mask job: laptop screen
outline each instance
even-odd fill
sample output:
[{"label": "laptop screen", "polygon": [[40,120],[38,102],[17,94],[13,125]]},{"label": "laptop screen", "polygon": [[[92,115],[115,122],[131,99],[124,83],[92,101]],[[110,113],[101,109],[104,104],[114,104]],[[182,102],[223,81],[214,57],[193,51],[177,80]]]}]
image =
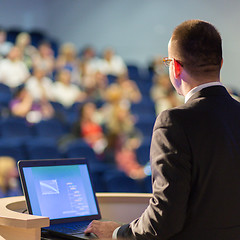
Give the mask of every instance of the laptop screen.
[{"label": "laptop screen", "polygon": [[18,165],[19,165],[20,174],[27,202],[29,212],[32,214],[42,216],[47,216],[51,220],[81,218],[93,216],[95,220],[97,215],[99,215],[99,210],[94,191],[93,190],[87,164],[84,160],[71,160],[68,159],[64,160],[58,160],[20,161]]}]

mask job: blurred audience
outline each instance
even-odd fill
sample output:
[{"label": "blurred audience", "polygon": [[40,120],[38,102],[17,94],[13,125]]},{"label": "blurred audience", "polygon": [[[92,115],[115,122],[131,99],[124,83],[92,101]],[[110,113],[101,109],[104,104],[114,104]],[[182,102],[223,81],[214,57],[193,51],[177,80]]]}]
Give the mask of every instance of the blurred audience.
[{"label": "blurred audience", "polygon": [[56,60],[56,70],[58,71],[62,71],[60,70],[65,69],[69,70],[70,74],[70,82],[80,86],[81,84],[81,67],[80,60],[77,56],[77,51],[75,45],[72,43],[65,43],[61,45],[59,52],[59,54]]},{"label": "blurred audience", "polygon": [[143,168],[137,161],[135,150],[140,145],[141,139],[141,135],[134,126],[134,118],[132,114],[131,114],[127,105],[123,104],[123,91],[116,84],[112,84],[106,92],[106,97],[107,103],[103,106],[104,112],[104,116],[106,127],[106,134],[108,141],[108,148],[107,146],[108,155],[113,157],[119,169],[125,172],[129,177],[139,179],[145,177]]},{"label": "blurred audience", "polygon": [[51,79],[46,76],[46,71],[45,67],[39,65],[34,67],[32,76],[28,79],[26,83],[26,87],[29,92],[32,96],[34,100],[34,101],[38,102],[39,101],[54,101],[53,92],[53,83]]},{"label": "blurred audience", "polygon": [[9,105],[12,115],[25,118],[30,111],[31,111],[33,103],[33,98],[27,90],[26,90],[24,85],[22,85],[20,86],[14,90],[14,92],[13,99],[11,100]]},{"label": "blurred audience", "polygon": [[101,60],[96,55],[95,49],[91,46],[88,46],[83,49],[81,57],[81,62],[82,76],[85,76],[96,72],[99,71],[99,65]]},{"label": "blurred audience", "polygon": [[170,108],[175,107],[183,103],[183,98],[177,94],[173,87],[167,74],[163,75],[155,75],[154,82],[154,83],[151,89],[151,96],[152,98],[155,103],[155,110],[157,114],[159,114],[163,111]]},{"label": "blurred audience", "polygon": [[31,70],[33,65],[33,59],[36,54],[37,54],[37,50],[31,43],[31,37],[28,33],[24,32],[22,32],[18,34],[16,38],[15,44],[20,50],[21,51],[24,63],[25,63],[29,70]]},{"label": "blurred audience", "polygon": [[156,56],[158,57],[155,57],[149,65],[149,70],[153,71],[156,75],[164,75],[168,74],[168,70],[165,66],[163,62],[163,58],[160,56]]},{"label": "blurred audience", "polygon": [[38,54],[35,54],[33,58],[33,66],[36,67],[43,68],[46,70],[46,74],[47,76],[52,78],[55,67],[54,51],[53,51],[49,42],[47,41],[42,41],[38,46]]},{"label": "blurred audience", "polygon": [[76,85],[72,83],[71,82],[71,71],[67,69],[62,69],[58,71],[56,82],[53,83],[53,96],[55,100],[56,101],[60,103],[65,107],[67,108],[71,107],[74,103],[79,102],[83,102],[86,98],[86,93],[80,90],[80,88]]},{"label": "blurred audience", "polygon": [[13,43],[10,42],[6,40],[7,36],[7,35],[6,31],[2,28],[0,26],[0,59],[1,59],[7,56],[10,50],[13,46]]},{"label": "blurred audience", "polygon": [[110,74],[113,75],[117,76],[126,72],[127,68],[126,65],[121,57],[115,54],[114,50],[112,48],[108,48],[104,50],[103,55],[103,60],[102,58],[99,64],[99,70],[106,75]]},{"label": "blurred audience", "polygon": [[34,99],[27,89],[26,90],[25,85],[20,86],[14,90],[14,96],[9,105],[12,115],[24,118],[31,124],[36,123],[42,120],[51,118],[54,114],[54,110],[50,103],[49,102],[44,100],[34,101]]},{"label": "blurred audience", "polygon": [[98,114],[96,106],[93,102],[85,102],[87,103],[83,104],[80,110],[79,118],[76,124],[75,125],[75,134],[79,137],[83,138],[93,149],[97,155],[101,155],[104,151],[107,145],[107,141],[104,134],[103,130],[100,124],[99,123]]},{"label": "blurred audience", "polygon": [[0,60],[0,82],[3,83],[11,88],[14,88],[24,83],[29,78],[30,74],[26,65],[22,60],[22,53],[19,47],[15,46],[11,48],[11,49],[7,56],[7,58],[5,59]]},{"label": "blurred audience", "polygon": [[105,92],[108,86],[107,77],[99,71],[97,71],[90,74],[89,74],[82,78],[82,86],[84,91],[86,92],[87,96],[91,98],[96,101],[103,99],[104,99]]},{"label": "blurred audience", "polygon": [[141,94],[141,93],[135,81],[129,79],[127,72],[124,72],[117,77],[117,81],[118,87],[122,90],[123,98],[131,103],[138,103],[140,102],[142,97]]}]

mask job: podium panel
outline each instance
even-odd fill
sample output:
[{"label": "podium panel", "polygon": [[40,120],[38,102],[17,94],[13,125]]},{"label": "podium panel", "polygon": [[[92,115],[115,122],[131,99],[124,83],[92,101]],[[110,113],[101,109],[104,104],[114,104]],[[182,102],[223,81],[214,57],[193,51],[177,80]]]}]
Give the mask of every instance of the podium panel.
[{"label": "podium panel", "polygon": [[[26,205],[24,196],[17,197],[13,197],[5,198],[0,199],[0,240],[39,240],[41,236],[41,228],[49,226],[50,223],[49,218],[40,216],[30,215],[26,213],[23,213],[26,208]],[[101,213],[103,219],[116,221],[122,223],[127,223],[139,217],[148,205],[149,200],[153,194],[135,193],[96,193]]]},{"label": "podium panel", "polygon": [[141,215],[148,205],[150,199],[152,195],[153,194],[137,193],[97,193],[96,195],[98,199],[100,209],[102,216],[102,218],[108,220],[112,220],[123,223],[127,223],[141,216]]}]

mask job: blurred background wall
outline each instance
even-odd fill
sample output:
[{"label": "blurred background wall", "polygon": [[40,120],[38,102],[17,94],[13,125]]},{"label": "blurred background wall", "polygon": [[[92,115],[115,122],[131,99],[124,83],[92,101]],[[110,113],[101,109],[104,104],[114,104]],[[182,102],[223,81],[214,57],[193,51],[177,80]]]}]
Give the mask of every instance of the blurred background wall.
[{"label": "blurred background wall", "polygon": [[42,30],[61,43],[66,42],[73,42],[79,49],[91,43],[100,54],[105,47],[112,46],[116,51],[127,63],[134,63],[145,66],[157,55],[167,56],[167,45],[172,31],[176,25],[185,20],[193,18],[197,18],[212,22],[217,27],[223,37],[224,63],[221,76],[223,82],[229,87],[239,90],[238,67],[240,52],[240,28],[239,30],[240,16],[239,12],[240,6],[240,2],[236,0],[204,0],[200,1],[192,0],[184,0],[180,1],[176,0],[167,1],[159,0],[56,0],[0,0],[0,25],[8,29],[17,28],[28,31],[35,29]]}]

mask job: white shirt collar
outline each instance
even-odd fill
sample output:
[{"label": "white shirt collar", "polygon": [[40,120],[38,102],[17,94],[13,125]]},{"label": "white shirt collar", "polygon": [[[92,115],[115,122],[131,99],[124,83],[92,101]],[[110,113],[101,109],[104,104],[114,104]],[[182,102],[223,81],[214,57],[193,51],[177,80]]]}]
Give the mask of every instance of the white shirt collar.
[{"label": "white shirt collar", "polygon": [[185,99],[185,103],[197,92],[198,92],[203,89],[211,86],[220,86],[224,85],[220,82],[210,82],[208,83],[202,84],[192,89],[186,94]]}]

